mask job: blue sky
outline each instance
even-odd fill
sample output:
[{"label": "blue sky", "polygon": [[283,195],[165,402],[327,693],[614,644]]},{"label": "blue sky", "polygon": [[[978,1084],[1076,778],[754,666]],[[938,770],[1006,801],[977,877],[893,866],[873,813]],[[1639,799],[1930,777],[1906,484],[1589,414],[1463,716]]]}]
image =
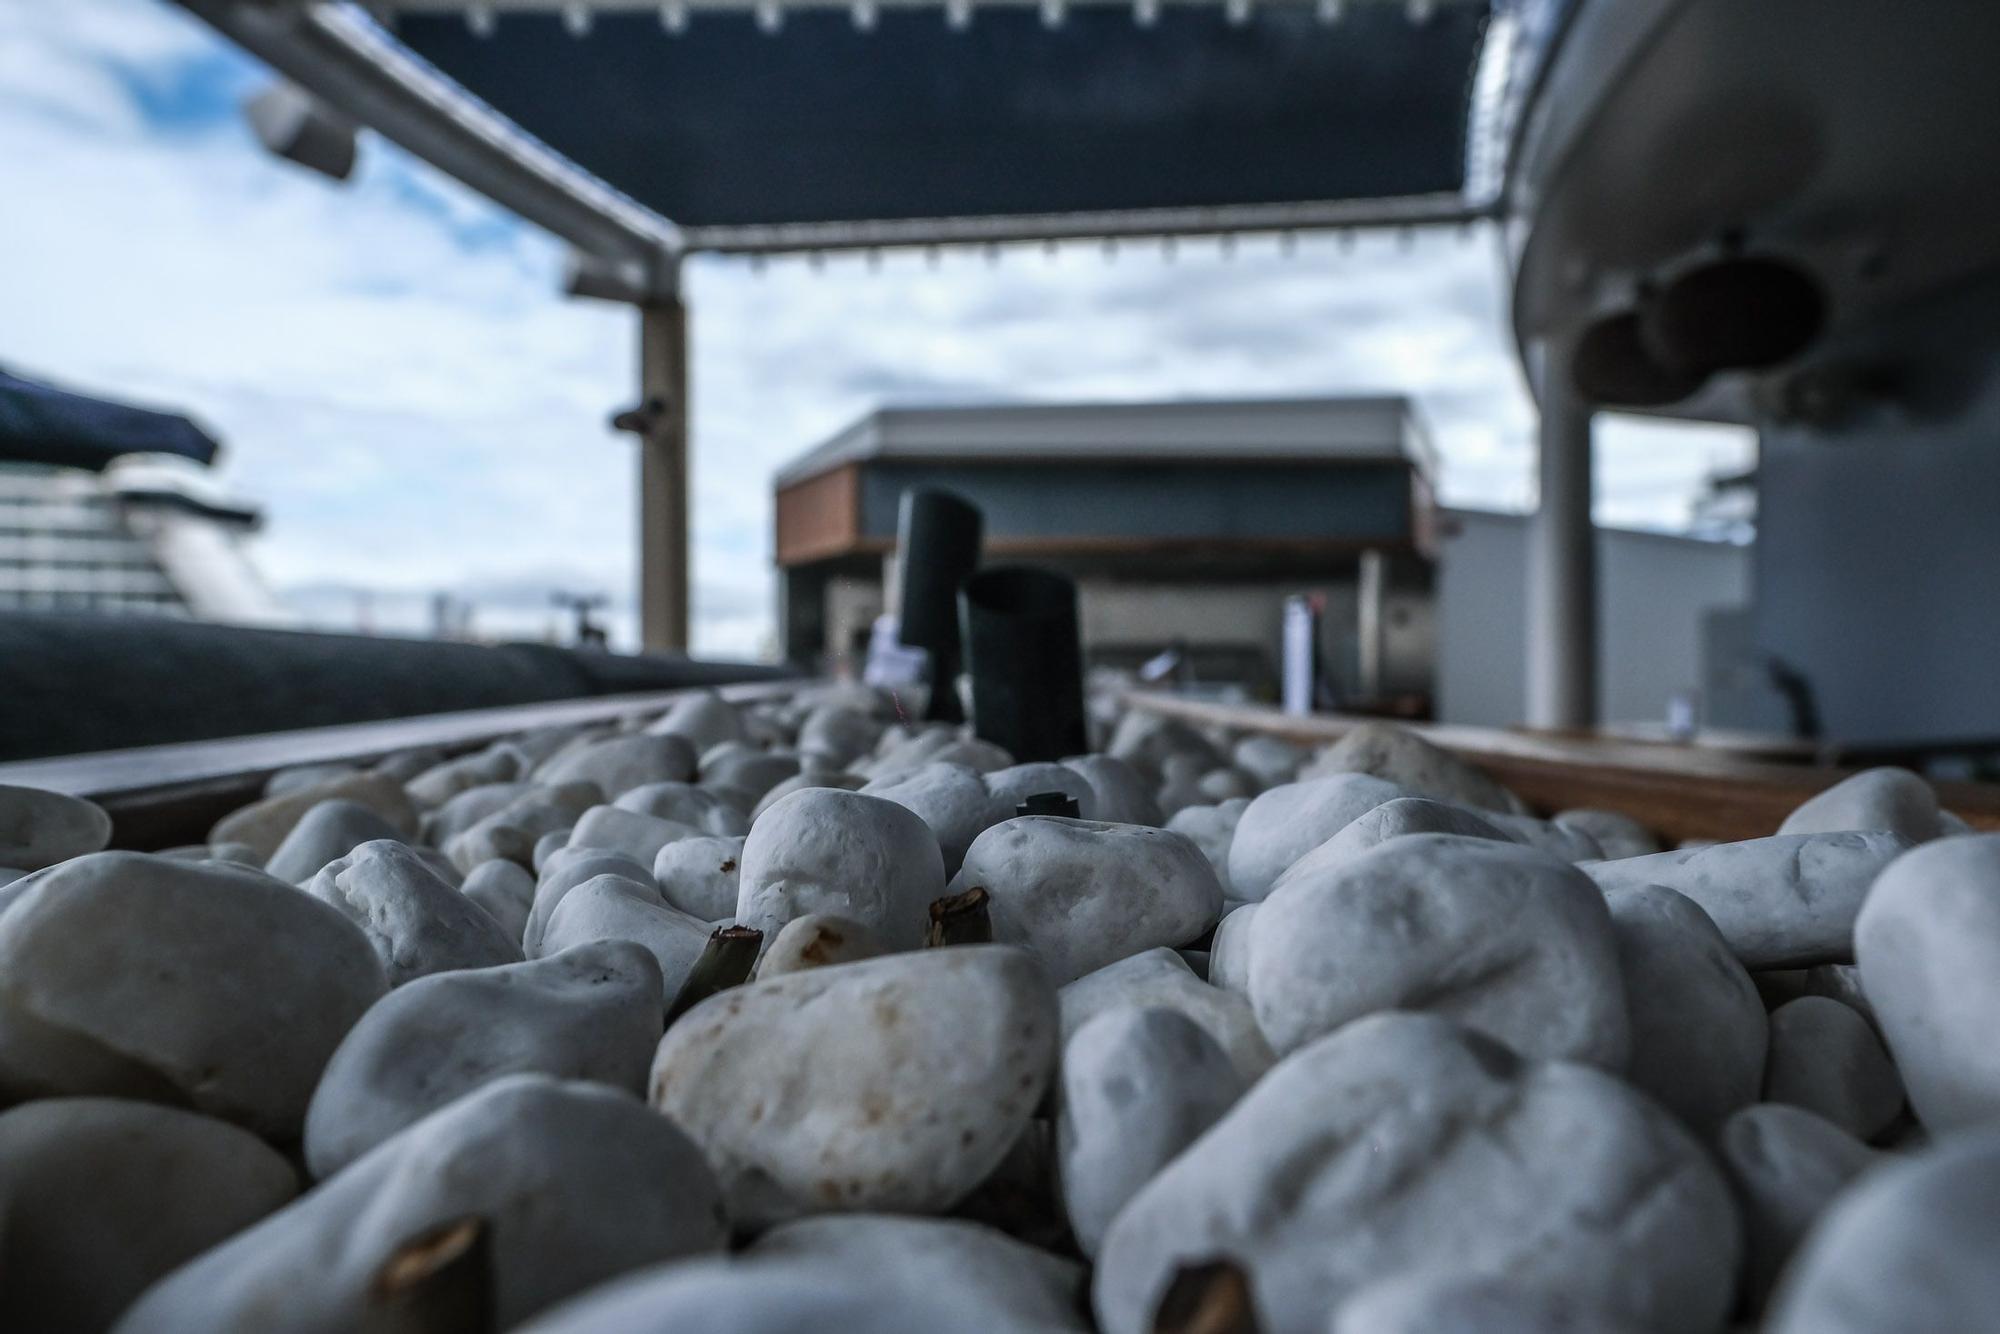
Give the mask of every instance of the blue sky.
[{"label": "blue sky", "polygon": [[[628,310],[560,297],[561,247],[370,136],[354,181],[339,187],[265,155],[240,121],[239,102],[263,83],[263,71],[165,0],[0,0],[0,364],[197,412],[229,445],[220,480],[268,509],[257,557],[273,583],[315,610],[340,609],[314,588],[355,585],[408,594],[590,587],[629,602],[634,544],[632,447],[604,423],[635,395],[636,323]],[[1505,283],[1493,236],[1483,232],[1426,234],[1407,247],[1389,236],[1307,238],[1289,257],[1253,238],[1225,257],[1213,243],[1182,244],[1173,258],[1130,245],[1108,264],[1094,245],[1006,252],[996,266],[975,252],[826,263],[698,260],[691,264],[696,648],[711,654],[758,653],[771,638],[769,476],[777,466],[880,402],[990,398],[1105,399],[1398,390],[1418,397],[1444,455],[1440,492],[1449,502],[1495,508],[1529,507],[1532,415],[1505,334]],[[1746,460],[1742,436],[1616,421],[1600,428],[1600,519],[1676,527],[1704,473]]]}]

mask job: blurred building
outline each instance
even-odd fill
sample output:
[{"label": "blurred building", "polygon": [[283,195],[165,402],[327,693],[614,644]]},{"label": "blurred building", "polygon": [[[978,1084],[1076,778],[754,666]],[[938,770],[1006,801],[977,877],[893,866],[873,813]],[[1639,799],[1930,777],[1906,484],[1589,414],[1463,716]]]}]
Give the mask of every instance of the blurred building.
[{"label": "blurred building", "polygon": [[[1093,666],[1129,669],[1172,651],[1181,681],[1238,684],[1267,695],[1275,687],[1285,598],[1307,592],[1322,599],[1322,655],[1337,693],[1351,704],[1393,695],[1428,697],[1432,687],[1433,452],[1419,419],[1401,396],[1295,400],[883,409],[872,413],[795,461],[775,478],[783,651],[795,663],[836,665],[864,651],[871,622],[889,605],[900,496],[912,486],[935,486],[960,494],[984,511],[987,563],[1026,562],[1062,571],[1077,579],[1086,656]],[[1364,628],[1380,634],[1371,647],[1360,642]]]},{"label": "blurred building", "polygon": [[276,624],[291,620],[290,614],[264,584],[245,551],[244,541],[261,526],[258,510],[214,494],[189,468],[139,457],[117,461],[103,471],[0,461],[0,609],[154,613],[200,620]]},{"label": "blurred building", "polygon": [[[936,485],[961,494],[985,512],[987,563],[1021,561],[1059,569],[1077,578],[1086,657],[1092,666],[1131,670],[1163,654],[1179,654],[1176,681],[1276,697],[1286,598],[1306,594],[1320,606],[1317,650],[1330,701],[1340,707],[1429,711],[1448,721],[1507,726],[1523,721],[1525,628],[1520,601],[1529,550],[1527,515],[1439,510],[1432,497],[1433,453],[1419,418],[1400,396],[1298,400],[884,409],[862,419],[786,467],[775,479],[785,655],[801,665],[837,667],[860,657],[875,618],[891,606],[898,510],[905,489]],[[1749,598],[1751,547],[1702,537],[1599,528],[1603,580],[1598,632],[1609,665],[1606,720],[1662,722],[1678,698],[1699,705],[1708,673],[1703,642],[1709,617],[1741,608]]]}]

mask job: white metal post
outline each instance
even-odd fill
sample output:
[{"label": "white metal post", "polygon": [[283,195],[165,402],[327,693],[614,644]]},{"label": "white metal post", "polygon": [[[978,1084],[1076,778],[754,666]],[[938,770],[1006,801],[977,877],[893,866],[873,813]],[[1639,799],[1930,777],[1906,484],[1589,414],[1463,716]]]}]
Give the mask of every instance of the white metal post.
[{"label": "white metal post", "polygon": [[1558,729],[1586,728],[1597,723],[1598,675],[1596,548],[1593,524],[1592,406],[1578,396],[1567,374],[1567,358],[1544,341],[1533,348],[1531,366],[1540,403],[1539,456],[1539,504],[1531,527],[1527,573],[1526,719],[1531,726]]}]

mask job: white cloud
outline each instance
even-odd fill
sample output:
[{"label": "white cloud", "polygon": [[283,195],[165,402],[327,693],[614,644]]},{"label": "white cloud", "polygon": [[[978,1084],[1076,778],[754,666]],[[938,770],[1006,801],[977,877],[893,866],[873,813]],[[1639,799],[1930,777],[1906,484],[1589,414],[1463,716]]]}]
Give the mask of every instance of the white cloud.
[{"label": "white cloud", "polygon": [[[558,297],[559,247],[381,143],[366,141],[358,179],[340,188],[266,156],[232,116],[173,121],[135,95],[135,81],[196,71],[209,104],[256,84],[205,28],[161,0],[0,1],[0,362],[194,410],[229,442],[222,479],[270,511],[259,558],[276,583],[368,585],[414,593],[533,578],[629,597],[635,538],[632,447],[604,422],[635,395],[636,321],[628,311]],[[1226,259],[1213,242],[1182,244],[1171,264],[1153,247],[1127,246],[1109,263],[1096,246],[1009,250],[995,267],[975,252],[949,252],[934,270],[919,255],[894,255],[873,272],[857,257],[776,262],[760,276],[742,261],[696,260],[688,272],[693,344],[696,648],[709,654],[754,654],[770,640],[770,475],[777,466],[886,398],[1120,399],[1398,390],[1419,397],[1446,460],[1441,490],[1448,502],[1523,508],[1532,502],[1530,411],[1509,347],[1500,264],[1490,235],[1425,235],[1406,249],[1391,237],[1307,238],[1290,257],[1253,238]],[[1620,423],[1605,431],[1606,515],[1662,525],[1682,521],[1690,488],[1713,457],[1734,460],[1741,444],[1688,443]]]}]

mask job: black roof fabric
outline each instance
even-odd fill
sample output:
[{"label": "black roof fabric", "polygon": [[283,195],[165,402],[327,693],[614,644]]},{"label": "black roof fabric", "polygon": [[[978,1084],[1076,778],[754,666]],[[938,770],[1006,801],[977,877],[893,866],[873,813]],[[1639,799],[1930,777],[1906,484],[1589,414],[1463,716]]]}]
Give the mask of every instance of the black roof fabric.
[{"label": "black roof fabric", "polygon": [[216,440],[183,416],[96,399],[0,370],[0,461],[46,464],[101,471],[122,454],[163,453],[183,456],[205,465],[211,463],[219,447]]},{"label": "black roof fabric", "polygon": [[1460,189],[1471,74],[1488,12],[1483,5],[1448,6],[1418,23],[1401,6],[1365,4],[1329,25],[1304,5],[1258,5],[1236,25],[1216,6],[1165,6],[1149,27],[1121,6],[1073,7],[1053,29],[1030,7],[979,8],[967,29],[952,30],[938,9],[885,9],[866,33],[842,9],[789,12],[779,33],[762,33],[751,13],[697,13],[679,36],[663,32],[657,13],[599,13],[587,36],[572,36],[557,15],[504,14],[485,38],[458,16],[404,15],[392,26],[409,48],[553,148],[641,203],[682,225],[802,223],[1274,204],[1426,194]]}]

